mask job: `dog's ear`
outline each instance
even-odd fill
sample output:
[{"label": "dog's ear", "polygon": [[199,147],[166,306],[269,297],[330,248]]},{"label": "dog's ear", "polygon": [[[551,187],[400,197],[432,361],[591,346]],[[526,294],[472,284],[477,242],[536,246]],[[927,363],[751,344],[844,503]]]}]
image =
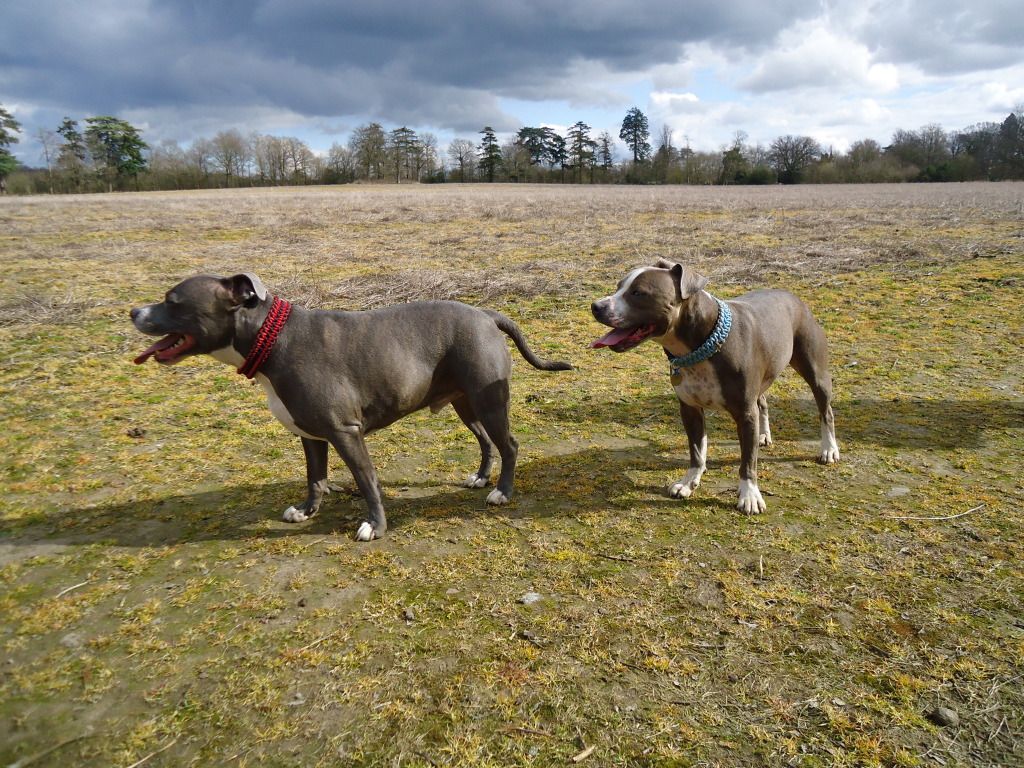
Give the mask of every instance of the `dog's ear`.
[{"label": "dog's ear", "polygon": [[680,299],[686,299],[702,290],[708,283],[709,279],[690,268],[680,264],[672,264],[670,267],[670,273],[679,291]]},{"label": "dog's ear", "polygon": [[224,282],[235,308],[245,307],[252,308],[267,297],[268,291],[260,279],[255,274],[246,272],[238,274],[230,278],[226,278]]},{"label": "dog's ear", "polygon": [[655,267],[663,269],[670,269],[677,264],[676,263],[660,257],[654,265]]}]

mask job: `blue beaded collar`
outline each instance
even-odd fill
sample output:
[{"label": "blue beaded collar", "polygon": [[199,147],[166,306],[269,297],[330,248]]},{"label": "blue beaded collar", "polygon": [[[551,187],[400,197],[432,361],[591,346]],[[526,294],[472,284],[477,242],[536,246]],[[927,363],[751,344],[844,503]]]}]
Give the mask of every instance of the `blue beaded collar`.
[{"label": "blue beaded collar", "polygon": [[718,304],[719,314],[716,324],[711,334],[702,345],[685,355],[677,357],[665,350],[669,363],[670,375],[677,375],[682,368],[691,367],[708,359],[718,352],[730,333],[732,322],[732,313],[726,302],[712,296]]}]

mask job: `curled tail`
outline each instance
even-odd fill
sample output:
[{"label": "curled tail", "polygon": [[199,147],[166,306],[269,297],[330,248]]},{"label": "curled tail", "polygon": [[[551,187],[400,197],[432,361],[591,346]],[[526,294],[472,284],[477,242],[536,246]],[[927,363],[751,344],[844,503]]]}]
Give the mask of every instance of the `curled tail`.
[{"label": "curled tail", "polygon": [[557,361],[548,361],[537,357],[530,348],[520,329],[515,322],[501,313],[488,309],[482,309],[493,320],[499,329],[511,338],[522,355],[531,365],[538,369],[547,371],[572,370],[573,366],[567,362]]}]

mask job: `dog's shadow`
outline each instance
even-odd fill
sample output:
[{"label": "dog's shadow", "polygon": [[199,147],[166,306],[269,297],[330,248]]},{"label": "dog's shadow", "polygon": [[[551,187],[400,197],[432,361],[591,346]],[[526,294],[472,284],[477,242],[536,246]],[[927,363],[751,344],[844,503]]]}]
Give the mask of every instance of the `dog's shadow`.
[{"label": "dog's shadow", "polygon": [[[67,545],[99,544],[128,547],[172,546],[180,543],[210,540],[274,539],[296,535],[350,535],[365,517],[365,502],[351,490],[351,477],[343,467],[332,471],[332,480],[340,484],[344,490],[327,495],[317,517],[297,525],[281,521],[281,510],[305,497],[305,486],[300,476],[291,481],[256,485],[229,486],[211,491],[152,498],[145,497],[125,502],[36,514],[30,524],[0,532],[0,541],[12,546],[48,543]],[[623,475],[639,472],[678,473],[679,463],[659,455],[654,447],[642,444],[627,448],[588,448],[577,452],[522,461],[517,468],[517,494],[510,506],[494,507],[484,501],[490,488],[478,489],[385,478],[385,507],[392,534],[419,519],[443,520],[455,523],[480,517],[497,517],[509,521],[573,514],[582,503],[614,506],[623,493],[651,493],[652,503],[681,504],[664,496],[663,488],[641,483],[623,483]],[[688,502],[714,508],[731,509],[731,503],[711,496]],[[587,502],[578,493],[580,478],[587,479]]]},{"label": "dog's shadow", "polygon": [[[366,514],[362,499],[350,493],[328,495],[318,517],[295,526],[280,521],[281,510],[305,497],[305,486],[299,476],[286,482],[226,487],[212,491],[160,497],[143,497],[126,502],[36,513],[28,523],[11,522],[0,528],[0,541],[8,545],[55,544],[104,544],[133,547],[173,545],[190,541],[268,539],[304,534],[350,534]],[[640,442],[634,447],[595,447],[520,462],[517,472],[517,496],[510,507],[491,507],[485,504],[487,489],[469,489],[395,477],[385,478],[385,505],[391,530],[398,531],[416,519],[467,520],[482,516],[531,519],[573,514],[582,504],[614,506],[626,490],[649,494],[653,504],[679,505],[680,501],[664,498],[664,489],[642,481],[623,483],[623,476],[654,472],[671,476],[685,469],[685,441],[681,434],[677,456],[665,456],[657,445]],[[836,411],[838,441],[911,449],[979,448],[985,444],[987,431],[1024,430],[1024,402],[1017,400],[985,400],[861,399],[838,403]],[[678,419],[672,398],[653,397],[587,404],[588,419],[609,424],[608,434],[622,434],[625,428],[641,439],[644,423],[653,419]],[[811,399],[768,400],[776,439],[817,439],[817,414]],[[685,504],[731,511],[734,500],[701,493]],[[712,444],[735,437],[735,428],[726,416],[708,428]],[[545,412],[554,419],[577,420],[578,410],[562,412],[556,407]],[[352,479],[344,469],[335,469],[331,479],[350,487]],[[770,452],[760,456],[762,461],[789,460],[770,456]],[[718,465],[712,453],[709,469]]]},{"label": "dog's shadow", "polygon": [[[958,449],[983,447],[987,431],[1024,430],[1024,400],[1002,399],[967,400],[908,398],[853,398],[834,402],[836,433],[841,447],[847,441],[890,448],[923,449]],[[679,422],[678,405],[670,393],[666,396],[587,402],[586,410],[588,420],[615,426],[614,432],[628,426],[669,419]],[[818,440],[818,412],[810,396],[773,398],[769,390],[768,401],[772,432],[776,439],[793,440]],[[736,439],[736,427],[727,415],[715,414],[716,423],[709,423],[709,439],[711,443]],[[554,407],[546,411],[552,418],[570,421],[579,417],[577,408]]]}]

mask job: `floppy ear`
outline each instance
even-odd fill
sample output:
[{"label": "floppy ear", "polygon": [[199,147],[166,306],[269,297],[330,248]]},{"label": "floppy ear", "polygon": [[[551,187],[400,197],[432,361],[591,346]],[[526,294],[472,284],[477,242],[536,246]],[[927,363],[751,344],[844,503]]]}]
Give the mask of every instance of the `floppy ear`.
[{"label": "floppy ear", "polygon": [[665,269],[671,269],[676,263],[660,257],[654,265],[655,267]]},{"label": "floppy ear", "polygon": [[670,268],[670,272],[679,290],[681,299],[686,299],[702,290],[710,280],[694,270],[680,264],[673,264]]},{"label": "floppy ear", "polygon": [[233,303],[238,307],[244,306],[252,308],[267,297],[268,291],[262,282],[255,274],[246,272],[238,274],[224,281],[226,287],[230,293]]}]

